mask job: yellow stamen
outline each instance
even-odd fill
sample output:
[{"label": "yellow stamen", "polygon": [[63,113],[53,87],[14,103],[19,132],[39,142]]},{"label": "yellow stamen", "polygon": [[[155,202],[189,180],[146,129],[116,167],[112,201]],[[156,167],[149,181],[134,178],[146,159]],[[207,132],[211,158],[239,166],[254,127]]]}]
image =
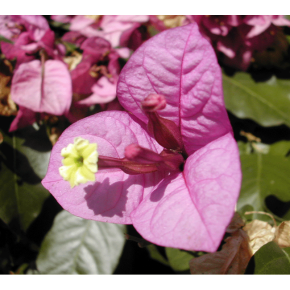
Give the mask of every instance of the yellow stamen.
[{"label": "yellow stamen", "polygon": [[70,144],[66,147],[61,150],[61,154],[64,158],[62,161],[63,166],[59,167],[59,172],[63,179],[70,182],[71,188],[81,183],[85,183],[88,181],[95,181],[95,174],[98,170],[97,163],[98,160],[97,143],[89,143],[89,141],[80,137],[76,137],[74,140],[74,144]]}]

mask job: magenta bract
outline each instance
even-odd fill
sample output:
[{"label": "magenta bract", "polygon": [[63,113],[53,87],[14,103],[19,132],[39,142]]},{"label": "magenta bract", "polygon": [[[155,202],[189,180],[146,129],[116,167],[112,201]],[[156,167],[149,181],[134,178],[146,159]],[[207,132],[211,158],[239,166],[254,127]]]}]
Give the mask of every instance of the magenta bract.
[{"label": "magenta bract", "polygon": [[69,110],[71,102],[72,90],[71,79],[66,66],[63,62],[56,60],[48,60],[42,64],[40,60],[33,60],[33,61],[21,64],[16,71],[12,80],[11,93],[12,100],[17,104],[35,112],[44,112],[56,115],[62,115]]},{"label": "magenta bract", "polygon": [[35,112],[27,108],[20,106],[19,105],[19,110],[16,116],[12,122],[9,129],[9,132],[15,131],[19,129],[25,128],[27,126],[31,125],[35,122],[37,121],[36,114]]},{"label": "magenta bract", "polygon": [[48,57],[54,59],[61,60],[65,53],[64,46],[61,44],[54,45],[55,37],[54,32],[50,29],[48,23],[44,17],[40,16],[31,16],[27,15],[25,16],[10,16],[15,21],[16,21],[15,25],[22,25],[26,30],[22,32],[18,35],[14,35],[13,43],[7,43],[3,42],[1,45],[1,49],[6,58],[11,60],[15,58],[17,59],[16,70],[20,64],[27,62],[36,58],[38,53],[44,49]]},{"label": "magenta bract", "polygon": [[13,19],[14,18],[9,15],[1,15],[0,18],[0,35],[4,36],[6,38],[11,40],[19,35],[21,31],[20,29],[13,20]]},{"label": "magenta bract", "polygon": [[[106,111],[78,121],[68,128],[61,136],[52,151],[48,172],[42,183],[54,196],[63,208],[75,215],[92,220],[125,224],[133,224],[136,229],[146,240],[162,246],[179,248],[187,250],[215,252],[218,248],[234,212],[241,184],[241,173],[238,148],[236,144],[224,105],[220,70],[213,49],[207,40],[201,36],[196,23],[162,32],[143,44],[131,57],[121,72],[117,89],[117,95],[121,104],[130,112]],[[76,136],[97,143],[100,163],[95,182],[91,181],[72,188],[60,175],[58,170],[62,163],[61,150],[73,141]],[[152,115],[142,109],[142,103],[149,94],[164,95],[167,105],[154,114],[154,118],[165,120],[160,127],[164,134],[161,141],[156,141],[151,133],[156,125],[151,119]],[[101,167],[102,163],[121,164],[125,157],[125,153],[138,165],[140,174],[128,174],[121,170],[122,166],[111,168]],[[179,140],[175,146],[168,138],[167,149],[157,143],[166,143],[167,129],[172,140]],[[151,169],[145,174],[141,164],[147,164]],[[163,166],[154,167],[155,162],[164,162]],[[177,165],[182,162],[182,166]]]},{"label": "magenta bract", "polygon": [[88,106],[96,104],[108,103],[116,97],[116,86],[120,70],[120,66],[118,61],[119,53],[115,50],[111,48],[111,44],[105,39],[98,37],[90,37],[83,42],[81,46],[83,53],[82,60],[71,73],[73,88],[73,93],[81,95],[81,99],[75,104],[80,105],[86,105]]},{"label": "magenta bract", "polygon": [[223,63],[242,70],[247,70],[250,65],[253,53],[257,51],[262,51],[270,47],[275,41],[279,32],[279,26],[290,26],[290,21],[285,18],[281,15],[249,15],[245,16],[237,15],[215,16],[196,15],[194,16],[188,16],[189,21],[194,21],[198,23],[201,33],[209,39],[216,50],[223,53]]},{"label": "magenta bract", "polygon": [[224,104],[223,96],[221,71],[211,46],[205,38],[201,36],[196,25],[167,30],[144,43],[132,56],[120,74],[117,95],[122,106],[144,122],[148,122],[146,115],[141,108],[141,102],[151,93],[163,94],[167,99],[167,107],[160,112],[160,116],[175,122],[180,128],[186,150],[189,154],[232,130]]},{"label": "magenta bract", "polygon": [[115,99],[116,95],[116,83],[114,82],[110,82],[107,77],[103,76],[91,87],[91,89],[93,93],[88,97],[84,99],[77,102],[77,104],[86,105],[91,106],[89,105],[108,103],[114,99]]},{"label": "magenta bract", "polygon": [[[53,16],[54,20],[62,22],[69,22],[71,32],[77,32],[81,35],[88,37],[101,37],[109,41],[114,49],[115,48],[121,46],[127,46],[130,39],[134,34],[136,30],[142,23],[146,23],[149,19],[149,17],[145,15],[108,15],[92,17],[81,15],[70,17]],[[137,47],[141,43],[137,40],[138,44]]]}]

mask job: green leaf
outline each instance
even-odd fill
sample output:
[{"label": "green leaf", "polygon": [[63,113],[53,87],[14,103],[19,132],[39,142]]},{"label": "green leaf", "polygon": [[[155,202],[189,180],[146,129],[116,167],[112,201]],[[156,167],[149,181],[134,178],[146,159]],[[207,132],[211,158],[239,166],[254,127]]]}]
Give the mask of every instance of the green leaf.
[{"label": "green leaf", "polygon": [[273,241],[268,243],[259,249],[251,259],[249,265],[254,265],[254,274],[290,274],[290,248],[286,248],[282,249]]},{"label": "green leaf", "polygon": [[[53,226],[46,236],[43,242],[36,262],[37,268],[40,274],[112,274],[118,262],[122,252],[125,241],[124,235],[125,231],[125,225],[121,225],[106,223],[83,219],[75,216],[66,211],[62,211],[55,218]],[[30,269],[29,273],[32,273]]]},{"label": "green leaf", "polygon": [[67,30],[69,30],[70,26],[70,23],[64,23],[52,20],[50,20],[50,24],[55,27],[57,28],[61,28]]},{"label": "green leaf", "polygon": [[251,205],[247,204],[239,208],[238,212],[241,217],[244,221],[251,222],[253,219],[253,214],[244,214],[247,212],[253,211],[254,209]]},{"label": "green leaf", "polygon": [[169,266],[169,262],[164,258],[158,250],[158,249],[155,245],[151,244],[151,245],[146,246],[146,248],[149,252],[150,257],[155,260],[167,266]]},{"label": "green leaf", "polygon": [[0,36],[0,43],[2,41],[13,44],[14,42],[8,39],[1,35]]},{"label": "green leaf", "polygon": [[[284,202],[290,202],[290,181],[289,177],[290,169],[290,157],[288,153],[290,149],[290,141],[282,141],[272,144],[274,145],[256,144],[256,150],[251,153],[251,145],[248,143],[238,142],[241,160],[243,177],[241,191],[238,203],[238,211],[247,205],[251,205],[255,211],[265,211],[270,208],[266,206],[265,199],[268,197],[272,196]],[[289,218],[289,209],[288,212],[283,215],[283,219]],[[256,214],[252,218],[257,218]],[[261,219],[261,214],[258,218]]]},{"label": "green leaf", "polygon": [[154,26],[150,25],[148,27],[148,31],[151,37],[152,37],[158,34],[160,31],[157,30]]},{"label": "green leaf", "polygon": [[266,82],[255,82],[248,73],[238,72],[232,77],[223,74],[223,83],[225,103],[227,109],[240,118],[250,118],[264,126],[271,126],[278,125],[283,123],[290,126],[290,116],[289,112],[290,102],[290,80],[286,80],[278,79],[274,76]]},{"label": "green leaf", "polygon": [[189,261],[195,257],[191,254],[189,252],[174,248],[167,248],[165,249],[169,262],[169,263],[173,270],[177,272],[183,272],[189,270]]},{"label": "green leaf", "polygon": [[62,40],[62,44],[65,46],[66,50],[67,55],[68,54],[74,51],[79,47],[74,44],[69,42],[63,41]]},{"label": "green leaf", "polygon": [[37,130],[32,127],[29,127],[12,134],[5,134],[5,130],[1,130],[4,140],[0,147],[0,218],[6,223],[11,224],[14,229],[26,231],[29,226],[38,215],[46,198],[49,196],[49,193],[40,183],[46,172],[50,155],[51,144],[46,135],[44,128]]}]

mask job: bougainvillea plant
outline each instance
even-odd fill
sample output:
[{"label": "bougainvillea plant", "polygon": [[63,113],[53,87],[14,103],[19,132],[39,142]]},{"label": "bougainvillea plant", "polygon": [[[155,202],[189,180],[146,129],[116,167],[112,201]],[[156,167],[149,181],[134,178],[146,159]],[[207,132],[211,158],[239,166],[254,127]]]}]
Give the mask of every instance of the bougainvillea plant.
[{"label": "bougainvillea plant", "polygon": [[241,172],[238,150],[224,104],[221,73],[214,51],[210,44],[200,33],[196,24],[192,24],[167,30],[153,37],[143,44],[139,48],[131,57],[120,74],[117,89],[117,96],[121,104],[128,111],[105,111],[78,121],[65,130],[53,148],[47,173],[42,183],[53,195],[62,207],[71,213],[86,219],[123,224],[132,224],[144,239],[158,245],[189,250],[214,252],[218,248],[233,215],[241,184]]},{"label": "bougainvillea plant", "polygon": [[[18,27],[18,30],[7,30],[5,34],[14,32],[18,32],[11,35],[12,43],[5,42],[1,42],[1,50],[5,57],[11,61],[16,61],[14,73],[11,84],[11,99],[20,107],[17,115],[10,127],[10,131],[12,131],[31,125],[38,119],[43,119],[45,113],[60,116],[69,112],[72,100],[72,81],[67,66],[63,61],[65,53],[65,49],[64,45],[55,43],[55,34],[50,28],[48,22],[44,17],[36,15],[12,16],[8,17],[9,21],[11,27]],[[3,27],[9,28],[8,24]],[[4,31],[0,30],[0,34]]]}]

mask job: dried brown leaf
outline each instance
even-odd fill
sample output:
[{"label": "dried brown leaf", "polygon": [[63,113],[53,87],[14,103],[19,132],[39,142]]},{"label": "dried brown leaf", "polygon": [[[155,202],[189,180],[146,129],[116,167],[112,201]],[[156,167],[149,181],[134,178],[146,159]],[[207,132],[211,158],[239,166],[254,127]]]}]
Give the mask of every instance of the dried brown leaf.
[{"label": "dried brown leaf", "polygon": [[11,79],[11,76],[7,76],[2,73],[1,72],[0,70],[0,98],[1,100],[7,96],[10,92],[10,88],[9,83]]},{"label": "dried brown leaf", "polygon": [[44,122],[45,121],[47,128],[47,133],[52,145],[55,145],[59,137],[62,133],[66,127],[65,123],[64,122],[64,118],[58,116],[46,114],[43,118]]},{"label": "dried brown leaf", "polygon": [[17,113],[17,107],[13,100],[11,98],[10,92],[9,94],[1,99],[0,100],[0,115],[7,116],[16,115]]},{"label": "dried brown leaf", "polygon": [[190,266],[190,270],[192,274],[243,274],[252,255],[248,242],[248,236],[241,228],[233,233],[234,234],[226,239],[221,251],[213,253],[206,254],[200,257],[192,259],[189,264]]},{"label": "dried brown leaf", "polygon": [[68,64],[69,68],[70,71],[75,69],[77,65],[81,62],[82,58],[82,54],[76,51],[74,51],[71,56],[68,56],[64,58],[64,62]]},{"label": "dried brown leaf", "polygon": [[241,132],[240,130],[240,135],[245,137],[247,138],[249,142],[261,142],[261,139],[253,135],[252,133],[246,132],[242,130]]},{"label": "dried brown leaf", "polygon": [[268,223],[263,221],[257,220],[253,220],[253,221],[247,224],[243,229],[248,235],[249,239],[249,244],[253,254],[258,250],[264,245],[269,242],[273,240],[275,236],[275,227],[273,227]]},{"label": "dried brown leaf", "polygon": [[13,69],[11,64],[8,60],[4,59],[0,59],[0,99],[1,99],[9,94],[10,90],[10,87],[11,83],[10,83],[12,76],[12,71]]},{"label": "dried brown leaf", "polygon": [[12,71],[13,69],[11,63],[7,60],[1,60],[0,58],[0,115],[7,116],[16,115],[17,111],[17,109],[16,105],[11,98],[10,93],[11,80],[12,76]]},{"label": "dried brown leaf", "polygon": [[279,226],[276,231],[276,236],[274,241],[281,247],[283,248],[286,247],[290,247],[290,221],[283,221]]},{"label": "dried brown leaf", "polygon": [[269,145],[262,143],[253,143],[251,144],[253,148],[256,152],[264,154],[268,154],[268,153],[270,149],[270,145]]},{"label": "dried brown leaf", "polygon": [[231,221],[226,230],[227,233],[232,233],[236,231],[245,225],[244,221],[242,219],[238,213],[239,212],[235,212],[235,213]]},{"label": "dried brown leaf", "polygon": [[56,145],[55,144],[57,141],[62,132],[62,131],[55,127],[54,126],[51,130],[51,131],[49,135],[49,139],[52,145]]},{"label": "dried brown leaf", "polygon": [[186,18],[184,15],[157,15],[157,18],[162,21],[163,21],[164,25],[168,28],[173,28],[179,26],[181,26],[183,22]]},{"label": "dried brown leaf", "polygon": [[96,21],[100,19],[101,17],[101,15],[85,15],[86,18],[92,19]]}]

